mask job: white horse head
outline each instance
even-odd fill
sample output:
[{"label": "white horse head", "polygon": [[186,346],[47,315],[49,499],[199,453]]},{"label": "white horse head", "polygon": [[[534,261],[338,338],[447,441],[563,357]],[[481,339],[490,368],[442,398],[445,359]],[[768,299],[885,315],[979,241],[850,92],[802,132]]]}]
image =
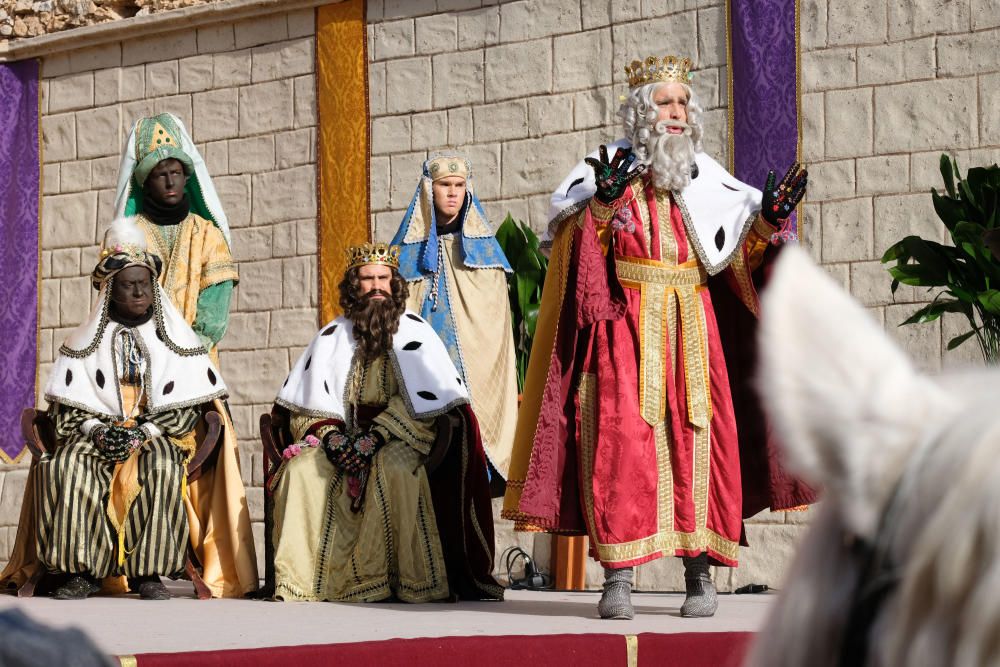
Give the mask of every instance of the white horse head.
[{"label": "white horse head", "polygon": [[824,489],[824,498],[769,619],[754,645],[748,664],[762,667],[839,665],[851,651],[864,653],[856,664],[926,666],[1000,664],[1000,402],[1000,371],[977,371],[936,378],[920,374],[874,320],[799,249],[788,248],[778,263],[762,302],[760,388],[770,416],[793,470]]}]

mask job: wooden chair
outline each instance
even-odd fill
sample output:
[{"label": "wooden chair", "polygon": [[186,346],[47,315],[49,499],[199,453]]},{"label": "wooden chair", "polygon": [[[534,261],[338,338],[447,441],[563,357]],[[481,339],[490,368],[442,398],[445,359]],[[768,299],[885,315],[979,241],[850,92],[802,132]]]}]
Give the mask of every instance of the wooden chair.
[{"label": "wooden chair", "polygon": [[[260,597],[269,598],[273,596],[275,587],[273,531],[273,498],[270,488],[272,479],[281,463],[283,450],[294,442],[290,428],[290,412],[282,406],[274,404],[270,413],[261,414],[259,423],[263,450],[263,464],[265,525],[265,584],[259,593]],[[424,465],[428,475],[432,474],[443,461],[451,445],[453,428],[459,423],[459,418],[451,413],[445,413],[435,418],[437,434],[434,444]]]},{"label": "wooden chair", "polygon": [[[21,431],[31,457],[31,467],[35,466],[42,455],[55,450],[57,441],[54,423],[46,412],[28,408],[21,413]],[[202,474],[213,466],[218,454],[218,444],[223,422],[221,415],[213,409],[206,409],[202,415],[206,423],[204,436],[198,445],[196,452],[187,466],[187,481],[189,485],[198,479]],[[203,580],[199,571],[200,564],[192,547],[188,543],[185,573],[192,582],[198,599],[211,599],[211,592]],[[47,573],[40,567],[18,590],[18,597],[33,597],[36,588]]]}]

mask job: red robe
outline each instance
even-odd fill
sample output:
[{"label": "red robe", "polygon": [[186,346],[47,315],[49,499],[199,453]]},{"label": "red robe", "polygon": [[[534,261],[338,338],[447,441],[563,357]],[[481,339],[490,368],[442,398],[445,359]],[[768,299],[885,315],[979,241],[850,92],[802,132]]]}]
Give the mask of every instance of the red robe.
[{"label": "red robe", "polygon": [[[505,513],[526,528],[589,533],[592,556],[609,566],[631,566],[666,555],[696,555],[704,551],[718,564],[736,566],[743,518],[767,507],[785,509],[813,501],[812,491],[790,480],[776,463],[756,402],[747,401],[745,374],[731,388],[726,348],[753,342],[752,323],[759,307],[752,273],[764,260],[772,228],[759,218],[751,224],[731,263],[717,278],[709,279],[690,244],[683,212],[669,193],[656,191],[648,178],[636,179],[617,204],[609,208],[594,200],[576,219],[558,323],[525,482],[514,479],[514,495],[520,492],[516,511]],[[719,300],[744,312],[716,320]],[[739,350],[733,367],[746,374],[746,350]],[[745,439],[737,430],[738,417],[748,420]],[[741,461],[749,473],[743,480]]]}]

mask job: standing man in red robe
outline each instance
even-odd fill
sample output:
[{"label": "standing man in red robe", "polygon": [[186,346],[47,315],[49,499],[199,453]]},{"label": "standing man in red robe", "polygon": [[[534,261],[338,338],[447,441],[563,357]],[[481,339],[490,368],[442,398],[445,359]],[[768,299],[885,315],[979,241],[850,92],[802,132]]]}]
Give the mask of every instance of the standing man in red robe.
[{"label": "standing man in red robe", "polygon": [[754,274],[768,258],[770,245],[791,236],[785,221],[805,193],[807,174],[796,163],[776,187],[773,171],[763,193],[737,180],[702,150],[701,108],[690,84],[690,59],[651,57],[627,67],[630,91],[619,111],[626,138],[613,144],[613,159],[604,145],[570,173],[553,196],[553,251],[515,439],[515,447],[503,516],[517,521],[517,529],[589,534],[591,555],[605,567],[604,593],[598,607],[601,618],[632,618],[631,591],[635,566],[668,555],[684,559],[687,596],[680,612],[685,616],[712,616],[718,605],[708,565],[737,566],[743,519],[767,507],[784,510],[812,501],[812,491],[787,478],[774,460],[759,413],[742,392],[746,362],[737,346],[751,342],[758,303]]}]

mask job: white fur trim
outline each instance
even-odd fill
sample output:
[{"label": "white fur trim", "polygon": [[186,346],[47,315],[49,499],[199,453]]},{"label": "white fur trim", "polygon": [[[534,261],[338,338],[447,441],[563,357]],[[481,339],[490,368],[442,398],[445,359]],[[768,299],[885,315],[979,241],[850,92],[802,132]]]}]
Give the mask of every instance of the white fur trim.
[{"label": "white fur trim", "polygon": [[[411,417],[425,418],[444,413],[452,408],[469,402],[468,391],[453,364],[443,343],[430,325],[408,309],[401,318],[399,328],[394,337],[390,355],[392,366]],[[323,327],[297,361],[277,397],[278,403],[296,411],[318,417],[346,420],[346,390],[352,362],[357,347],[351,320],[341,316]]]},{"label": "white fur trim", "polygon": [[[762,195],[760,191],[738,180],[730,174],[715,160],[702,151],[694,155],[699,174],[681,193],[696,239],[692,246],[710,275],[718,274],[728,265],[744,238],[753,214],[759,210]],[[592,168],[582,160],[570,172],[550,197],[549,225],[542,239],[550,244],[560,223],[567,217],[579,211],[597,190]],[[628,148],[632,145],[625,138],[606,145],[610,156],[619,148]],[[724,241],[721,248],[715,244],[721,228]],[[587,156],[597,158],[600,150],[596,149]]]}]

